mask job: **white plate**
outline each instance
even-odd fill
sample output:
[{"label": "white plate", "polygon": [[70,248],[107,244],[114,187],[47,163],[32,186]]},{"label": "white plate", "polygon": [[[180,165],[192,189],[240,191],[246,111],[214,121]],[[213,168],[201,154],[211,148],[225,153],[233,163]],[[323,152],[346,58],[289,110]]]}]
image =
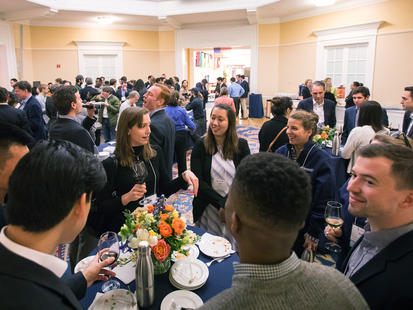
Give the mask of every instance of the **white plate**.
[{"label": "white plate", "polygon": [[137,309],[137,305],[135,295],[127,290],[123,289],[117,289],[104,293],[106,294],[101,294],[95,299],[93,303],[89,308],[89,310],[102,310],[106,309],[117,310],[132,310]]},{"label": "white plate", "polygon": [[170,310],[172,301],[173,299],[177,305],[183,307],[194,308],[194,309],[199,307],[203,305],[203,302],[201,298],[196,294],[192,292],[184,290],[180,290],[169,293],[163,300],[160,307],[161,310]]},{"label": "white plate", "polygon": [[[180,259],[186,258],[190,258],[197,259],[199,255],[199,250],[197,246],[195,245],[190,245],[192,246],[184,247],[184,249],[188,252],[188,256],[184,256],[184,255],[176,251],[175,250],[171,256],[172,261],[175,262]],[[178,254],[178,258],[176,257]]]},{"label": "white plate", "polygon": [[96,256],[88,256],[77,263],[74,269],[74,273],[76,273],[83,270],[94,258]]},{"label": "white plate", "polygon": [[193,291],[198,289],[202,287],[205,283],[202,283],[201,285],[193,287],[187,287],[180,285],[174,281],[171,272],[169,275],[169,280],[172,285],[178,289],[183,290],[188,290]]},{"label": "white plate", "polygon": [[173,279],[177,284],[186,288],[197,288],[203,285],[207,280],[209,275],[209,271],[207,266],[201,261],[197,259],[185,258],[177,261],[172,267],[170,272]]},{"label": "white plate", "polygon": [[231,243],[226,239],[222,237],[216,236],[206,233],[201,237],[201,240],[199,244],[199,248],[201,252],[210,257],[215,258],[222,257],[227,255],[233,253],[231,246]]}]

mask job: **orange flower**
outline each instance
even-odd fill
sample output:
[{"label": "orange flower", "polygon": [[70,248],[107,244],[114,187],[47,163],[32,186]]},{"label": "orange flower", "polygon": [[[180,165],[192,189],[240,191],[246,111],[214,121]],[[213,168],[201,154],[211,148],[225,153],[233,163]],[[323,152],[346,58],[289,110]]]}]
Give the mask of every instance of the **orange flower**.
[{"label": "orange flower", "polygon": [[148,213],[152,213],[154,209],[154,206],[152,205],[148,205],[147,208]]},{"label": "orange flower", "polygon": [[322,132],[321,134],[321,138],[323,139],[327,139],[328,137],[327,133],[326,132]]},{"label": "orange flower", "polygon": [[166,223],[167,222],[161,221],[162,222],[158,225],[160,234],[164,237],[166,238],[172,236],[172,230],[171,226]]},{"label": "orange flower", "polygon": [[162,214],[161,212],[160,216],[161,220],[165,221],[168,217],[168,214]]},{"label": "orange flower", "polygon": [[153,246],[151,250],[155,257],[159,262],[162,262],[169,256],[171,247],[163,239],[159,241],[158,242],[155,246]]},{"label": "orange flower", "polygon": [[174,209],[172,205],[166,204],[165,206],[165,210],[169,212],[173,211]]},{"label": "orange flower", "polygon": [[174,230],[176,235],[181,235],[186,226],[184,221],[179,218],[174,218],[172,222],[172,227]]}]

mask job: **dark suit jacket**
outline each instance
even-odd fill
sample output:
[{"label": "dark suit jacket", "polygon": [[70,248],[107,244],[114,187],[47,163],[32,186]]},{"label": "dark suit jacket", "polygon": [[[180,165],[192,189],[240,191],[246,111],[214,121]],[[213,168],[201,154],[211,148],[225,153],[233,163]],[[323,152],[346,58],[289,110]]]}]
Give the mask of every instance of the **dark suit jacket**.
[{"label": "dark suit jacket", "polygon": [[[355,126],[355,122],[357,113],[357,105],[356,107],[355,105],[350,107],[345,110],[344,123],[342,137],[342,144],[344,145],[351,131]],[[388,116],[386,111],[383,107],[382,112],[382,125],[384,126],[388,126]]]},{"label": "dark suit jacket", "polygon": [[244,80],[239,84],[242,86],[245,91],[244,94],[239,98],[247,98],[248,96],[248,94],[250,90],[248,82],[245,80]]},{"label": "dark suit jacket", "polygon": [[413,129],[410,131],[410,135],[407,131],[408,128],[410,124],[411,120],[410,116],[411,114],[411,112],[410,111],[406,111],[404,115],[403,124],[403,132],[411,138],[413,139]]},{"label": "dark suit jacket", "polygon": [[208,101],[208,91],[205,85],[204,86],[201,82],[197,82],[199,83],[196,83],[196,87],[201,94],[202,94],[203,98],[203,108],[205,108],[206,101],[207,103]]},{"label": "dark suit jacket", "polygon": [[43,118],[43,114],[42,109],[40,104],[34,96],[31,96],[25,105],[23,111],[26,113],[35,142],[36,141],[43,140],[47,139],[47,131],[45,123]]},{"label": "dark suit jacket", "polygon": [[[411,280],[413,277],[413,231],[410,232],[398,238],[380,252],[361,268],[350,278],[359,290],[368,303],[372,310],[381,309],[410,309],[413,304],[413,297],[411,285]],[[353,247],[344,263],[341,267],[341,271],[344,271],[350,257],[362,239],[361,237]]]},{"label": "dark suit jacket", "polygon": [[82,100],[89,100],[93,97],[99,94],[100,92],[95,88],[89,85],[90,86],[87,86],[80,91],[80,95]]},{"label": "dark suit jacket", "polygon": [[56,121],[57,117],[57,110],[54,103],[53,98],[54,97],[47,97],[46,100],[46,114],[49,118],[48,127],[50,128],[51,125]]},{"label": "dark suit jacket", "polygon": [[95,145],[88,131],[84,128],[77,122],[75,120],[63,118],[58,118],[52,125],[50,129],[50,139],[59,140],[64,140],[69,141],[93,153],[94,153]]},{"label": "dark suit jacket", "polygon": [[[191,169],[198,178],[199,180],[198,196],[193,199],[193,212],[194,222],[200,219],[207,205],[211,204],[218,209],[225,206],[226,197],[223,197],[214,190],[211,185],[211,170],[212,156],[206,152],[204,145],[203,139],[200,139],[195,145],[192,151],[191,160]],[[244,157],[250,154],[250,150],[247,141],[241,138],[240,137],[238,145],[238,152],[234,154],[233,161],[236,168]]]},{"label": "dark suit jacket", "polygon": [[76,309],[81,310],[82,308],[75,295],[68,285],[50,271],[39,265],[33,262],[13,253],[0,244],[0,283],[2,283],[0,291],[1,309],[8,309]]},{"label": "dark suit jacket", "polygon": [[[323,104],[324,111],[325,125],[329,125],[331,127],[335,127],[336,123],[336,106],[334,102],[330,100],[326,99],[324,99],[324,106]],[[297,109],[302,109],[312,113],[313,109],[313,99],[314,98],[310,97],[300,101],[297,107]]]},{"label": "dark suit jacket", "polygon": [[[114,94],[117,98],[118,97],[119,100],[122,100],[122,95],[121,88],[118,88]],[[129,90],[127,87],[127,91],[126,89],[124,97],[127,98],[129,94]]]},{"label": "dark suit jacket", "polygon": [[25,112],[23,111],[10,106],[7,104],[4,104],[0,105],[0,121],[4,122],[9,123],[18,127],[25,130],[28,134],[32,135],[32,131],[31,130],[30,125]]},{"label": "dark suit jacket", "polygon": [[151,131],[150,138],[150,143],[158,146],[162,149],[164,157],[166,167],[169,178],[172,178],[172,168],[174,156],[175,134],[175,125],[172,119],[168,117],[164,109],[160,109],[150,116],[151,122],[150,127]]},{"label": "dark suit jacket", "polygon": [[[283,116],[276,116],[268,121],[264,123],[260,131],[258,136],[260,145],[259,150],[261,152],[266,152],[268,148],[271,143],[282,129],[287,126],[287,119]],[[285,129],[284,132],[279,136],[277,140],[273,145],[271,149],[272,152],[289,142],[289,140]]]}]

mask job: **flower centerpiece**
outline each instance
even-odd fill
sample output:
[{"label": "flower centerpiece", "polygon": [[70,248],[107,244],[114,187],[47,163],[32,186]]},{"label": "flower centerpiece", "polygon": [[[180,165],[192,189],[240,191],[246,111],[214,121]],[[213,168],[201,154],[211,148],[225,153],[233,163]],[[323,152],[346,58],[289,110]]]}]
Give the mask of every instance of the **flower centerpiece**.
[{"label": "flower centerpiece", "polygon": [[317,134],[313,136],[313,142],[319,146],[322,147],[328,146],[329,141],[333,141],[336,130],[335,128],[331,128],[327,125],[328,126],[318,126],[317,130]]},{"label": "flower centerpiece", "polygon": [[185,248],[196,243],[200,239],[194,232],[187,230],[185,221],[179,217],[179,213],[172,205],[166,204],[163,195],[156,204],[143,207],[139,207],[132,212],[126,211],[124,213],[126,220],[119,233],[125,246],[132,250],[132,254],[130,260],[136,261],[138,253],[137,249],[140,241],[147,241],[151,247],[151,255],[154,266],[155,274],[160,274],[166,272],[170,266],[172,253],[179,253],[187,257],[188,254]]}]

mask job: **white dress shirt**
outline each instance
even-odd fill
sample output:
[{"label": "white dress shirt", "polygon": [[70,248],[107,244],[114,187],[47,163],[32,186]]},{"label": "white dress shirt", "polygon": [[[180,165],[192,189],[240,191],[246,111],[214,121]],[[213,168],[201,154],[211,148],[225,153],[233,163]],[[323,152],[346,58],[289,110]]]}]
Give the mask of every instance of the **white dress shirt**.
[{"label": "white dress shirt", "polygon": [[324,99],[322,103],[323,104],[318,104],[313,98],[313,110],[319,117],[319,123],[320,123],[324,124],[325,120],[324,115],[324,107],[323,109],[324,103]]}]

